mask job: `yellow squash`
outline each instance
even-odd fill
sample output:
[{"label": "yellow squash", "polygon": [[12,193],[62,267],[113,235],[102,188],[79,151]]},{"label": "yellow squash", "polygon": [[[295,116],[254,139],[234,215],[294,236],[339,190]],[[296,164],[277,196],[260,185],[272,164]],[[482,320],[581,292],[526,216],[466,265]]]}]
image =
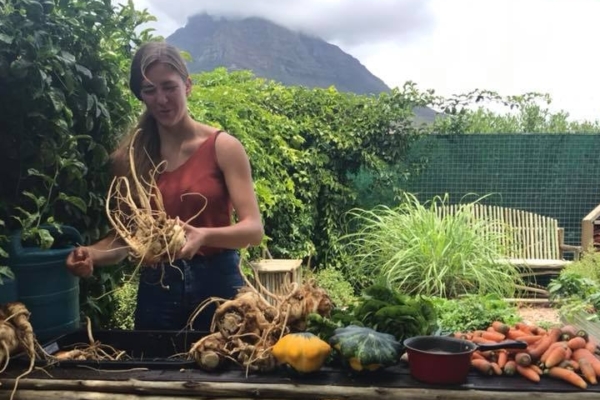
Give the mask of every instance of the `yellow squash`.
[{"label": "yellow squash", "polygon": [[331,352],[331,348],[329,344],[310,332],[301,332],[297,333],[291,333],[286,335],[279,339],[272,349],[272,354],[280,364],[287,364],[297,372],[306,373],[317,371],[322,367]]}]

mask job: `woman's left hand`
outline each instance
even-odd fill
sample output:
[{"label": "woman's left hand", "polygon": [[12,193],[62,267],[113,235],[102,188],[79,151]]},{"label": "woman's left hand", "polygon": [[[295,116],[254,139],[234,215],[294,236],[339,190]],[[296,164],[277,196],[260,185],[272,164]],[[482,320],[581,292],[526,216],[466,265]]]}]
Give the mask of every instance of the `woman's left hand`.
[{"label": "woman's left hand", "polygon": [[194,257],[198,252],[200,248],[204,243],[206,234],[205,233],[205,229],[201,228],[194,227],[188,224],[182,222],[181,225],[185,232],[186,241],[184,245],[177,254],[176,258],[188,260]]}]

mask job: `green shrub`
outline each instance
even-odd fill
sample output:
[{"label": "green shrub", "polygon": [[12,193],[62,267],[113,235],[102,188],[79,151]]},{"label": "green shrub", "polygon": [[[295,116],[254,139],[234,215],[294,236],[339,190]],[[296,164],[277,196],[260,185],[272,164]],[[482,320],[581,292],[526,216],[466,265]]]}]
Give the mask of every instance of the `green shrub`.
[{"label": "green shrub", "polygon": [[363,286],[376,282],[385,282],[402,292],[413,295],[418,294],[451,298],[464,294],[483,294],[494,293],[500,296],[513,296],[517,283],[522,283],[518,270],[513,266],[496,262],[506,253],[503,229],[495,229],[492,222],[473,219],[470,208],[473,203],[464,204],[453,214],[441,217],[439,207],[448,200],[436,197],[427,206],[420,204],[416,197],[406,193],[402,202],[396,209],[381,205],[371,210],[355,209],[350,212],[350,232],[340,238],[348,253],[344,261],[349,276],[358,279],[357,284]]},{"label": "green shrub", "polygon": [[325,267],[314,273],[312,277],[314,277],[319,286],[326,290],[337,308],[345,308],[356,301],[357,297],[352,286],[346,278],[341,270],[333,267]]},{"label": "green shrub", "polygon": [[130,330],[134,328],[134,316],[136,307],[137,291],[139,279],[136,275],[132,277],[124,277],[121,285],[116,290],[113,295],[113,297],[116,302],[115,310],[110,322],[110,326],[113,328],[126,329]]}]

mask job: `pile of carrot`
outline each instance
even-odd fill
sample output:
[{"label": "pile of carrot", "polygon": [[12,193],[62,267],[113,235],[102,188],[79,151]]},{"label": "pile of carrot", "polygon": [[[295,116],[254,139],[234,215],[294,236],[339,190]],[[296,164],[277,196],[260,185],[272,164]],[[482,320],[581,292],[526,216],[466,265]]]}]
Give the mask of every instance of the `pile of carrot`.
[{"label": "pile of carrot", "polygon": [[597,338],[588,335],[586,331],[577,328],[571,325],[567,325],[545,329],[531,324],[520,323],[510,326],[500,321],[494,321],[487,329],[467,332],[455,332],[455,337],[471,341],[478,344],[491,344],[509,340],[518,340],[528,343],[527,349],[504,349],[493,351],[476,351],[472,354],[471,363],[473,368],[485,375],[513,375],[518,374],[533,382],[540,382],[542,376],[547,376],[567,382],[582,389],[587,388],[588,384],[596,385],[600,376],[600,349]]}]

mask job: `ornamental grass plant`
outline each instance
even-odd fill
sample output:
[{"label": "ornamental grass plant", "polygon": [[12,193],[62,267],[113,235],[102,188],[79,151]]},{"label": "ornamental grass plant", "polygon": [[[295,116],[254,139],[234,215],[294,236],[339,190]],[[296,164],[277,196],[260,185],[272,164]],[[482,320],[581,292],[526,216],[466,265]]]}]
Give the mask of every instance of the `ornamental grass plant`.
[{"label": "ornamental grass plant", "polygon": [[350,230],[339,238],[346,249],[345,265],[347,276],[355,278],[353,282],[359,286],[382,281],[407,294],[454,298],[464,294],[493,294],[509,297],[514,295],[517,285],[524,284],[516,267],[496,261],[502,258],[510,244],[508,240],[507,227],[499,226],[497,222],[475,219],[472,213],[472,206],[481,199],[461,204],[455,212],[442,216],[443,207],[447,205],[448,196],[437,196],[422,205],[414,195],[405,193],[398,207],[378,206],[372,209],[354,209],[348,212]]}]

